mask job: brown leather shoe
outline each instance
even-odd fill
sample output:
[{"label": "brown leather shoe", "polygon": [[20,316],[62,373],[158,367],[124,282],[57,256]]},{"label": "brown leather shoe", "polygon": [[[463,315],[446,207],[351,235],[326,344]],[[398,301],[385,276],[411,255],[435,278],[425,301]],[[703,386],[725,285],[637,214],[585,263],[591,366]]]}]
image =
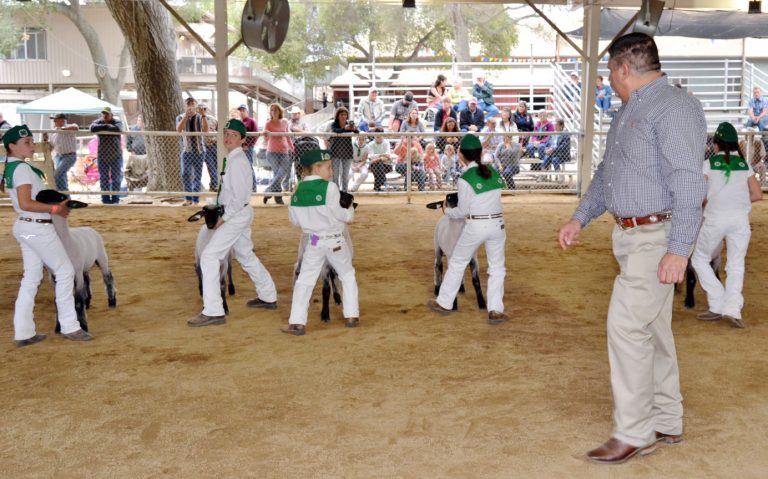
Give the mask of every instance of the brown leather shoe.
[{"label": "brown leather shoe", "polygon": [[23,347],[37,343],[42,341],[46,339],[47,337],[45,334],[37,333],[35,335],[29,338],[22,340],[15,340],[15,344],[17,348]]},{"label": "brown leather shoe", "polygon": [[281,332],[292,335],[296,336],[300,336],[305,334],[305,326],[300,324],[289,324],[281,327]]},{"label": "brown leather shoe", "polygon": [[345,318],[346,323],[344,325],[348,328],[354,328],[358,326],[359,326],[359,318],[355,317],[351,318]]},{"label": "brown leather shoe", "polygon": [[723,315],[723,318],[727,320],[731,325],[732,326],[738,328],[743,328],[746,326],[741,318],[737,318],[729,315]]},{"label": "brown leather shoe", "polygon": [[636,455],[646,455],[655,451],[656,447],[655,442],[645,446],[637,447],[627,444],[613,437],[611,437],[608,441],[601,446],[588,452],[587,457],[591,460],[603,464],[620,464],[625,462]]},{"label": "brown leather shoe", "polygon": [[445,316],[453,312],[451,309],[447,309],[442,307],[435,299],[431,299],[427,301],[426,306],[433,311]]},{"label": "brown leather shoe", "polygon": [[497,325],[510,320],[510,317],[504,313],[495,311],[489,312],[487,322],[492,325]]},{"label": "brown leather shoe", "polygon": [[682,434],[678,435],[668,434],[656,431],[655,434],[656,442],[663,442],[667,444],[676,444],[682,442],[683,438]]},{"label": "brown leather shoe", "polygon": [[698,320],[709,321],[714,321],[722,319],[722,315],[708,310],[696,316]]},{"label": "brown leather shoe", "polygon": [[266,302],[257,297],[253,299],[247,301],[246,305],[251,308],[255,308],[266,309],[272,310],[277,309],[277,302]]},{"label": "brown leather shoe", "polygon": [[188,326],[193,327],[201,327],[211,325],[225,324],[226,320],[226,316],[209,316],[201,313],[187,321]]},{"label": "brown leather shoe", "polygon": [[89,341],[93,339],[93,336],[89,333],[83,330],[84,329],[80,329],[76,331],[71,333],[62,333],[61,336],[66,339],[73,341]]}]

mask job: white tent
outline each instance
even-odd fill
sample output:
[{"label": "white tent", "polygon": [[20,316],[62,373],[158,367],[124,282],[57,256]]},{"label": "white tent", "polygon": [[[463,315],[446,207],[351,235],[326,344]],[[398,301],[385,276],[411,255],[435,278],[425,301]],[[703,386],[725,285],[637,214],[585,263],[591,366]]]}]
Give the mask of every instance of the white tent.
[{"label": "white tent", "polygon": [[61,112],[69,114],[86,115],[98,115],[105,106],[109,106],[114,114],[118,115],[124,113],[122,108],[104,101],[71,87],[67,89],[33,101],[17,107],[17,113],[22,114],[51,114]]}]

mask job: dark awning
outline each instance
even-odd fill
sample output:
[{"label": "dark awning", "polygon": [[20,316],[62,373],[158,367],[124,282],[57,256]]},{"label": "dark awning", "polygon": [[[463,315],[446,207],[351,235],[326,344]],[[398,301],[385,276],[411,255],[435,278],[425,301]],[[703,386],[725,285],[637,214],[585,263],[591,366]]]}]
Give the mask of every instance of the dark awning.
[{"label": "dark awning", "polygon": [[[664,10],[656,32],[656,36],[675,36],[712,39],[732,39],[768,37],[768,14],[750,14],[743,12],[721,11],[704,11]],[[634,15],[637,10],[625,9],[603,8],[601,12],[600,40],[612,40]],[[583,28],[568,32],[568,36],[582,37]]]}]

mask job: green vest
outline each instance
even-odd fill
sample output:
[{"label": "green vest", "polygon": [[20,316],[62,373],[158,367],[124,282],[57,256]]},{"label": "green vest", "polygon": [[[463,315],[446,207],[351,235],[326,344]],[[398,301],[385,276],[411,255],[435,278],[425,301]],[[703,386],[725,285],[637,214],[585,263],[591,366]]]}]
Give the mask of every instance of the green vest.
[{"label": "green vest", "polygon": [[43,171],[23,161],[17,161],[6,162],[4,172],[3,174],[8,188],[13,188],[13,177],[15,170],[19,165],[23,164],[27,164],[40,178],[44,180],[45,178]]},{"label": "green vest", "polygon": [[475,167],[467,170],[462,174],[461,178],[465,180],[472,187],[476,194],[479,194],[497,189],[503,189],[505,186],[505,182],[499,174],[493,167],[488,167],[491,172],[491,178],[486,179],[479,175],[479,168]]},{"label": "green vest", "polygon": [[710,167],[712,170],[729,171],[748,170],[749,168],[746,161],[737,155],[732,155],[730,158],[730,164],[725,162],[724,155],[718,154],[710,158]]},{"label": "green vest", "polygon": [[326,200],[328,185],[328,181],[321,179],[314,179],[316,180],[305,181],[301,181],[298,185],[295,192],[292,197],[291,202],[291,206],[298,207],[302,207],[321,206],[326,204]]}]

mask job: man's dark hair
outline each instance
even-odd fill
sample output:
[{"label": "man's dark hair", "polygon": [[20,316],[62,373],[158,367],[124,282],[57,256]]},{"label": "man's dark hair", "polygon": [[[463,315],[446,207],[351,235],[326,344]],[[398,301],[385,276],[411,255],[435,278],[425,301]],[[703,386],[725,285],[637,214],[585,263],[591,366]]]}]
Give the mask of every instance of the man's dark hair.
[{"label": "man's dark hair", "polygon": [[559,117],[556,121],[557,125],[564,129],[565,125],[564,119],[560,118]]},{"label": "man's dark hair", "polygon": [[195,103],[196,103],[196,100],[194,98],[190,97],[189,97],[185,100],[185,104],[188,105]]},{"label": "man's dark hair", "polygon": [[615,62],[620,65],[628,63],[633,70],[638,73],[644,73],[652,71],[661,71],[661,66],[657,47],[652,37],[642,33],[631,33],[618,38],[609,48],[610,60]]}]

